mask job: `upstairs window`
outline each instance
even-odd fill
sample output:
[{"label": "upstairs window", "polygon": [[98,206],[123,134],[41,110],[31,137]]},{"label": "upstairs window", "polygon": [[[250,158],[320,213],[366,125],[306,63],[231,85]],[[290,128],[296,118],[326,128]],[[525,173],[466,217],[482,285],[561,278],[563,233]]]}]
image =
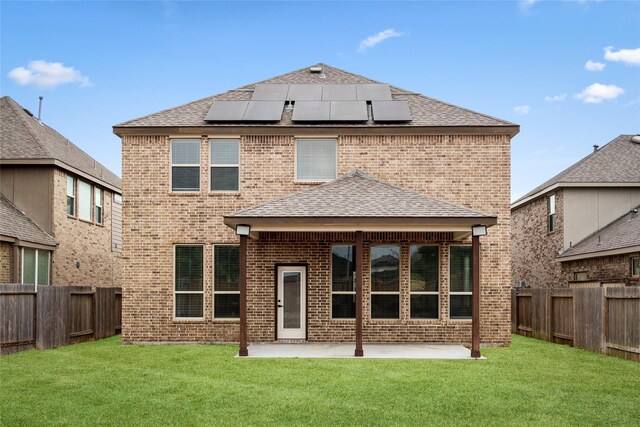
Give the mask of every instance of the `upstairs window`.
[{"label": "upstairs window", "polygon": [[212,139],[210,142],[210,163],[211,161],[210,187],[211,191],[218,192],[235,192],[239,191],[239,161],[240,141],[236,139]]},{"label": "upstairs window", "polygon": [[76,182],[74,177],[70,176],[66,176],[67,184],[66,209],[67,215],[75,216],[75,210],[76,188]]},{"label": "upstairs window", "polygon": [[631,276],[634,277],[640,277],[640,257],[636,256],[631,258]]},{"label": "upstairs window", "polygon": [[172,191],[180,192],[185,191],[200,191],[200,140],[195,139],[189,140],[184,140],[171,140],[171,147],[172,166],[171,173]]},{"label": "upstairs window", "polygon": [[332,248],[332,262],[331,266],[332,272],[332,318],[337,319],[343,318],[350,319],[354,319],[356,307],[355,300],[355,246],[349,245],[334,245]]},{"label": "upstairs window", "polygon": [[296,168],[295,179],[301,181],[327,181],[336,179],[337,167],[337,141],[334,139],[302,139],[296,141]]},{"label": "upstairs window", "polygon": [[450,246],[450,270],[449,274],[450,280],[450,319],[471,319],[472,313],[472,250],[471,246]]},{"label": "upstairs window", "polygon": [[90,221],[92,220],[92,206],[93,202],[92,197],[92,187],[89,183],[79,180],[78,183],[78,217],[83,220]]},{"label": "upstairs window", "polygon": [[556,229],[556,197],[555,195],[551,195],[548,199],[548,228],[549,232],[554,232]]},{"label": "upstairs window", "polygon": [[94,219],[97,224],[103,224],[103,190],[99,188],[94,188]]}]

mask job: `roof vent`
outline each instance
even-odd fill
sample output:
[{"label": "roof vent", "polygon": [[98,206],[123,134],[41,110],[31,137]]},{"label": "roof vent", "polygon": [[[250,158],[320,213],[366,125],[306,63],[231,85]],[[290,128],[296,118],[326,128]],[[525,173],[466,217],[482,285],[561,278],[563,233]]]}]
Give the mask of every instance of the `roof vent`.
[{"label": "roof vent", "polygon": [[593,149],[594,149],[593,151],[594,153],[598,151],[599,147],[599,145],[593,145]]},{"label": "roof vent", "polygon": [[631,139],[631,141],[637,144],[640,144],[640,134],[636,135],[634,135]]},{"label": "roof vent", "polygon": [[309,69],[310,73],[321,73],[323,72],[323,68],[322,65],[314,65],[316,66],[311,66]]}]

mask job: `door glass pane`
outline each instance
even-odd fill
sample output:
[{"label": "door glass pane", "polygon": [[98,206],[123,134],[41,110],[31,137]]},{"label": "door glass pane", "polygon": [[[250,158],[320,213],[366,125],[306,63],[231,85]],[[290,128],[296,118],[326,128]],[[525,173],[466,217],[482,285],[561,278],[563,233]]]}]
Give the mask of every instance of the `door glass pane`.
[{"label": "door glass pane", "polygon": [[27,284],[35,284],[36,255],[36,250],[29,248],[23,248],[23,278],[22,283]]},{"label": "door glass pane", "polygon": [[39,250],[37,260],[38,267],[37,272],[37,285],[48,285],[49,283],[48,278],[49,280],[49,251]]},{"label": "door glass pane", "polygon": [[297,329],[301,327],[300,304],[301,276],[299,272],[285,272],[283,275],[283,284],[284,328],[288,328]]},{"label": "door glass pane", "polygon": [[390,245],[388,246],[373,246],[371,249],[371,281],[372,291],[399,291],[399,272],[400,246]]}]

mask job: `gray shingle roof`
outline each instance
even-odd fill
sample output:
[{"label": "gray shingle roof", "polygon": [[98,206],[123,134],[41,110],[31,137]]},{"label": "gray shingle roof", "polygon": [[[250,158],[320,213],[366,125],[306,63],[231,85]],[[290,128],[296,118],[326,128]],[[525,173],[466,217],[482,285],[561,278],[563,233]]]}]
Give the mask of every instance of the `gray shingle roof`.
[{"label": "gray shingle roof", "polygon": [[22,241],[51,246],[57,246],[56,240],[42,229],[7,199],[4,195],[0,194],[0,235],[10,237]]},{"label": "gray shingle roof", "polygon": [[121,179],[56,131],[38,120],[28,113],[10,97],[6,96],[0,98],[0,160],[56,160],[65,164],[121,190]]},{"label": "gray shingle roof", "polygon": [[515,204],[553,185],[561,183],[637,183],[640,187],[640,144],[631,141],[634,135],[621,135],[597,150],[529,192],[514,202]]},{"label": "gray shingle roof", "polygon": [[[212,96],[180,106],[128,121],[115,126],[113,128],[157,127],[179,127],[212,126],[204,120],[214,100],[249,100],[256,84],[353,84],[382,83],[371,79],[323,64],[318,64],[323,66],[324,74],[310,73],[308,67]],[[242,123],[243,127],[261,126],[280,127],[294,126],[299,127],[382,127],[386,126],[405,127],[501,126],[508,127],[518,127],[515,124],[453,105],[409,91],[391,86],[392,98],[396,100],[407,100],[411,111],[413,121],[406,123],[384,124],[379,123],[359,124],[301,124],[291,122],[291,111],[286,109],[281,122],[270,124]],[[238,126],[238,123],[216,123],[215,127]]]},{"label": "gray shingle roof", "polygon": [[636,213],[630,212],[596,232],[587,237],[574,246],[566,250],[557,258],[561,259],[578,255],[593,254],[595,257],[600,252],[640,246],[640,214]]}]

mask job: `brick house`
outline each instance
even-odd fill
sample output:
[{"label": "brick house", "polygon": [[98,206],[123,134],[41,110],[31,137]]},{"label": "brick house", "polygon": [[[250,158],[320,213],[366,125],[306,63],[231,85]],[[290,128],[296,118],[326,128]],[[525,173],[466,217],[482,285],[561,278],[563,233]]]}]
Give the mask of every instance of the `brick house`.
[{"label": "brick house", "polygon": [[[319,64],[114,126],[114,132],[122,138],[123,160],[125,264],[123,286],[123,342],[239,342],[242,355],[247,353],[247,342],[298,341],[356,341],[356,355],[362,354],[362,342],[472,343],[478,355],[480,340],[484,346],[510,344],[509,298],[510,278],[509,214],[510,140],[519,130],[519,126],[325,65]],[[490,227],[486,237],[470,237],[474,225]]]},{"label": "brick house", "polygon": [[[640,203],[640,136],[621,135],[601,148],[595,147],[594,152],[534,189],[512,204],[512,277],[514,286],[549,287],[566,287],[572,282],[615,280],[633,282],[633,266],[637,259],[640,236],[636,221],[629,220]],[[620,227],[626,219],[630,221],[629,227]],[[621,237],[629,232],[629,239]]]},{"label": "brick house", "polygon": [[38,285],[71,285],[120,286],[122,249],[121,216],[122,193],[120,179],[60,134],[39,120],[9,97],[0,97],[0,189],[3,213],[0,223],[0,282],[21,283],[34,283]]}]

